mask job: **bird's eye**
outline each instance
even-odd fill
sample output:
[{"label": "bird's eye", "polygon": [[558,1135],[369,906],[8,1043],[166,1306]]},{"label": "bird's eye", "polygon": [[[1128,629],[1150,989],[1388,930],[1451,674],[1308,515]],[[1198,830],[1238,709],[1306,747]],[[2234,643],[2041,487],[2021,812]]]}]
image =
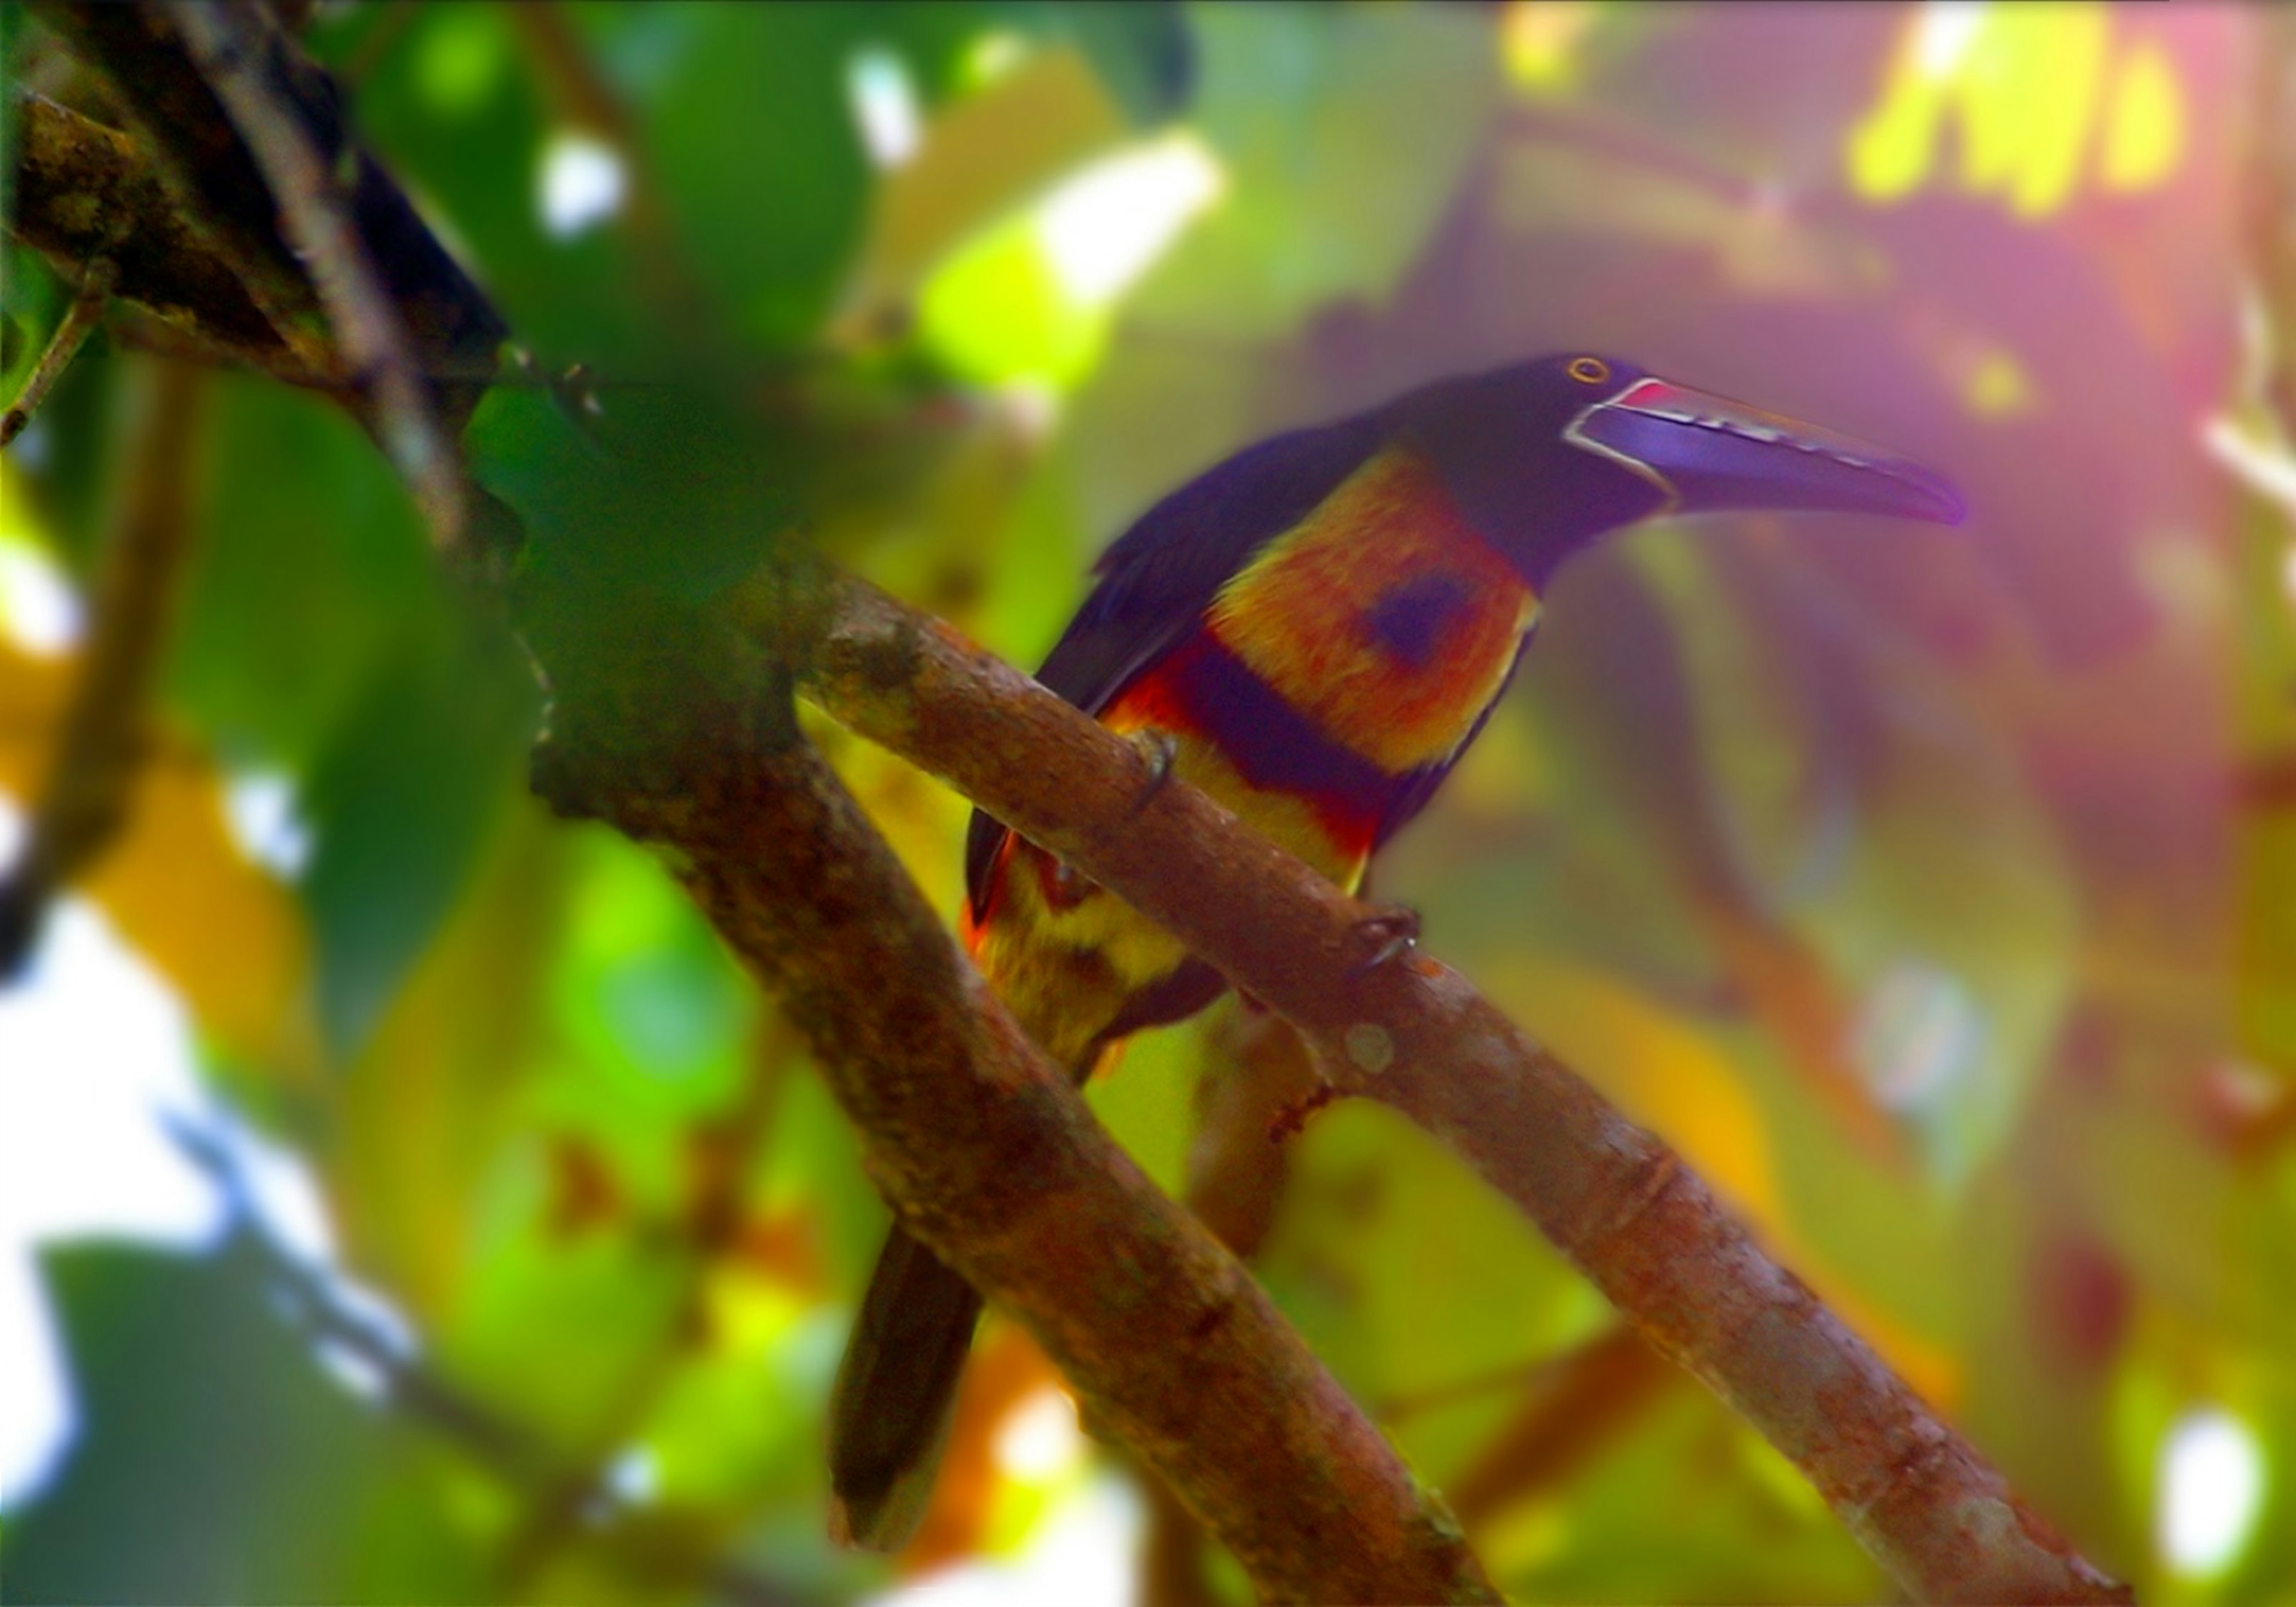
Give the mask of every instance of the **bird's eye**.
[{"label": "bird's eye", "polygon": [[1570,361],[1566,371],[1571,378],[1582,383],[1597,384],[1604,382],[1610,376],[1610,366],[1601,359],[1594,357],[1581,357]]}]

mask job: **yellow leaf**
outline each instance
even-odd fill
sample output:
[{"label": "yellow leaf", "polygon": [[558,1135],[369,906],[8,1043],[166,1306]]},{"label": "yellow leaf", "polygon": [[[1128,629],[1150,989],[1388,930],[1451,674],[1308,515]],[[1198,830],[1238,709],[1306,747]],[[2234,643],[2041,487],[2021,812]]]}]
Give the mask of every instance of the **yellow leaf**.
[{"label": "yellow leaf", "polygon": [[515,809],[454,914],[417,960],[367,1045],[336,1083],[336,1120],[317,1159],[348,1260],[377,1278],[421,1316],[441,1321],[465,1292],[487,1187],[504,1176],[505,1146],[534,1123],[531,1088],[552,947],[544,936],[564,928],[569,837],[529,805]]},{"label": "yellow leaf", "polygon": [[1919,190],[1929,176],[1945,101],[1937,85],[1911,73],[1900,73],[1871,113],[1851,130],[1847,142],[1848,176],[1853,191],[1876,202],[1895,201]]},{"label": "yellow leaf", "polygon": [[2033,413],[2037,405],[2035,386],[2027,370],[2009,351],[1996,347],[1984,352],[1969,370],[1962,386],[1963,402],[1972,414],[1981,418],[2002,419],[2019,417]]},{"label": "yellow leaf", "polygon": [[[215,773],[202,756],[161,734],[136,778],[123,829],[87,876],[81,890],[107,911],[125,938],[176,986],[199,1025],[226,1050],[268,1074],[300,1082],[316,1075],[319,1051],[308,995],[308,939],[299,911],[286,887],[240,853],[230,834]],[[43,783],[56,729],[75,679],[70,659],[33,659],[0,643],[0,788],[30,814]]]},{"label": "yellow leaf", "polygon": [[1026,381],[1054,390],[1070,387],[1092,370],[1104,348],[1111,319],[1103,308],[1080,306],[1060,284],[1030,219],[1018,216],[973,239],[930,278],[918,299],[917,322],[922,343],[951,370],[977,384]]},{"label": "yellow leaf", "polygon": [[2183,99],[2178,81],[2165,54],[2150,41],[2135,44],[2122,63],[2113,87],[2100,162],[2100,180],[2108,191],[2137,192],[2161,184],[2175,170],[2182,155],[2185,135]]},{"label": "yellow leaf", "polygon": [[1501,52],[1510,78],[1528,90],[1550,90],[1566,87],[1575,76],[1579,45],[1597,19],[1597,7],[1589,0],[1513,0],[1505,12],[1501,27]]},{"label": "yellow leaf", "polygon": [[1083,160],[1115,143],[1125,133],[1123,119],[1081,53],[1068,45],[1039,51],[932,119],[914,155],[882,177],[876,191],[868,234],[840,325],[849,336],[865,334],[911,297],[927,273],[956,248]]},{"label": "yellow leaf", "polygon": [[1997,197],[2018,216],[2034,220],[2052,216],[2074,200],[2094,157],[2094,182],[2108,191],[2140,190],[2165,180],[2181,155],[2184,137],[2181,89],[2167,58],[2155,45],[2139,40],[2114,61],[2114,17],[2108,7],[2091,3],[1983,6],[1933,2],[1913,11],[1881,96],[1845,140],[1846,169],[1852,189],[1870,200],[1887,202],[1911,194],[1928,182],[1948,128],[1959,152],[1957,184],[1969,193]]},{"label": "yellow leaf", "polygon": [[1769,1143],[1761,1118],[1724,1053],[1644,995],[1609,973],[1558,961],[1528,957],[1518,960],[1496,992],[1519,1007],[1520,1016],[1559,1056],[1593,1080],[1634,1119],[1665,1136],[1734,1208],[1747,1214],[1767,1236],[1785,1227]]},{"label": "yellow leaf", "polygon": [[1521,958],[1492,982],[1493,996],[1505,1000],[1555,1054],[1602,1088],[1631,1119],[1663,1136],[1733,1209],[1742,1214],[1772,1252],[1805,1280],[1924,1398],[1943,1406],[1959,1393],[1960,1370],[1953,1356],[1877,1308],[1815,1255],[1798,1233],[1783,1205],[1767,1128],[1726,1054],[1688,1025],[1612,974],[1546,958]]},{"label": "yellow leaf", "polygon": [[2062,4],[1995,8],[1960,78],[1964,183],[1974,192],[2005,191],[2013,209],[2025,217],[2046,217],[2071,200],[2097,111],[2111,37],[2111,20],[2101,5]]}]

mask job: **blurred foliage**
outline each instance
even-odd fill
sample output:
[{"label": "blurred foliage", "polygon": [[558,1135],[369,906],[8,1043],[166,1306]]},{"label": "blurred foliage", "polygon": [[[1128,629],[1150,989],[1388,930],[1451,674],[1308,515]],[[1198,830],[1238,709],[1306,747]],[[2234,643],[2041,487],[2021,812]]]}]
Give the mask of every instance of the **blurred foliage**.
[{"label": "blurred foliage", "polygon": [[[2265,169],[2234,138],[2252,39],[2244,12],[2067,5],[1669,9],[1532,0],[1496,6],[363,4],[323,4],[307,41],[343,78],[357,125],[499,302],[532,360],[491,397],[471,438],[480,472],[532,526],[524,585],[546,624],[636,643],[795,533],[1027,663],[1080,597],[1091,554],[1153,498],[1237,446],[1445,373],[1560,347],[1595,348],[1896,445],[1950,470],[1978,512],[1959,533],[1751,518],[1622,539],[1562,577],[1516,693],[1443,798],[1378,868],[1380,891],[1423,908],[1432,947],[1694,1161],[1772,1244],[2103,1562],[2161,1603],[2290,1601],[2296,1564],[2296,575],[2286,506],[2242,488],[2200,444],[2211,419],[2272,439],[2243,385],[2236,225]],[[1046,1406],[1045,1363],[992,1319],[927,1539],[900,1563],[833,1554],[822,1536],[821,1409],[883,1212],[803,1051],[653,864],[609,832],[553,824],[523,791],[521,753],[539,706],[519,652],[443,583],[386,463],[320,398],[226,374],[209,381],[196,546],[130,826],[84,892],[184,999],[214,1086],[315,1169],[348,1274],[401,1311],[416,1339],[398,1396],[344,1390],[339,1341],[252,1221],[203,1256],[70,1245],[45,1261],[81,1417],[72,1453],[4,1518],[10,1590],[59,1600],[847,1599],[953,1558],[1022,1554],[1090,1483],[1074,1455],[1013,1448]],[[1300,1138],[1259,1270],[1287,1311],[1439,1487],[1495,1446],[1536,1367],[1603,1331],[1603,1308],[1535,1234],[1427,1140],[1375,1110],[1339,1109]],[[1887,1587],[1800,1481],[1715,1401],[1671,1382],[1652,1399],[1588,1402],[1594,1448],[1498,1503],[1472,1537],[1520,1599],[1871,1599]],[[140,356],[99,340],[0,471],[0,578],[46,561],[83,586],[101,546]],[[1162,1182],[1186,1183],[1200,1074],[1222,1072],[1232,1009],[1139,1041],[1091,1097]],[[2223,1556],[2195,1560],[2161,1525],[2171,1448],[2203,1413],[2227,1413],[2264,1472],[2260,1504]],[[934,899],[955,907],[962,802],[822,725],[816,733]],[[0,646],[0,792],[30,797],[74,662]],[[65,299],[53,274],[12,245],[0,379],[12,393]],[[227,824],[228,791],[263,779],[289,786],[308,855],[254,864]],[[89,90],[11,10],[8,75],[71,99]],[[611,200],[570,223],[552,189],[603,150]],[[2296,294],[2264,309],[2296,341]],[[430,1388],[480,1414],[415,1409]]]}]

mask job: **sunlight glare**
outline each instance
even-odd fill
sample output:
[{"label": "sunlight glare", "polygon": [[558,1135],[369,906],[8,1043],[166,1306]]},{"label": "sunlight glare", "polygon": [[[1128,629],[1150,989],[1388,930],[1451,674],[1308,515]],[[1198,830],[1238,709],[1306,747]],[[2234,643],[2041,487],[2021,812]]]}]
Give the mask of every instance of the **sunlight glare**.
[{"label": "sunlight glare", "polygon": [[[311,1261],[306,1268],[341,1315],[357,1324],[374,1348],[358,1347],[323,1334],[316,1338],[313,1349],[319,1365],[348,1395],[371,1404],[384,1403],[391,1389],[390,1364],[412,1360],[419,1348],[411,1321],[382,1295],[345,1275],[337,1267]],[[276,1238],[287,1242],[275,1224],[268,1224]],[[322,1230],[332,1237],[322,1217]]]},{"label": "sunlight glare", "polygon": [[627,186],[627,170],[619,152],[593,135],[569,130],[558,134],[545,146],[540,172],[540,212],[547,234],[564,240],[614,216],[621,209]]},{"label": "sunlight glare", "polygon": [[[413,1352],[414,1328],[385,1298],[344,1276],[332,1261],[337,1240],[315,1173],[297,1152],[263,1138],[222,1111],[200,1084],[187,1013],[166,981],[120,940],[95,906],[71,897],[55,905],[24,982],[0,994],[0,1172],[9,1184],[0,1193],[0,1488],[20,1501],[53,1472],[75,1430],[76,1414],[58,1336],[37,1272],[42,1246],[94,1236],[126,1239],[193,1254],[210,1248],[228,1225],[227,1206],[214,1180],[170,1135],[170,1127],[198,1133],[223,1151],[258,1227],[390,1356]],[[319,1360],[351,1393],[375,1399],[385,1382],[373,1360],[336,1346],[320,1346]],[[0,838],[17,814],[0,801]]]},{"label": "sunlight glare", "polygon": [[2296,455],[2276,444],[2260,439],[2229,414],[2218,413],[2206,421],[2201,431],[2202,445],[2210,455],[2254,493],[2276,503],[2292,517],[2296,517]]},{"label": "sunlight glare", "polygon": [[299,875],[308,863],[313,848],[312,832],[298,812],[295,783],[285,773],[275,770],[251,770],[232,776],[224,791],[225,815],[234,843],[251,861],[291,880]]},{"label": "sunlight glare", "polygon": [[0,1488],[19,1502],[54,1471],[77,1422],[61,1345],[37,1275],[37,1250],[49,1241],[92,1234],[195,1249],[211,1242],[224,1222],[217,1192],[152,1119],[160,1111],[189,1117],[200,1105],[186,1021],[173,996],[88,904],[69,898],[54,906],[28,978],[0,995],[0,1170],[9,1181],[0,1198]]},{"label": "sunlight glare", "polygon": [[78,643],[84,629],[84,611],[79,598],[58,566],[44,551],[30,543],[0,533],[0,634],[26,653],[47,658],[67,652]]},{"label": "sunlight glare", "polygon": [[1226,188],[1226,174],[1210,151],[1192,133],[1178,131],[1094,164],[1055,189],[1037,211],[1037,234],[1055,278],[1077,304],[1092,308],[1109,305],[1149,267],[1191,219],[1215,201]]},{"label": "sunlight glare", "polygon": [[848,64],[847,94],[863,144],[873,165],[881,170],[898,168],[914,157],[922,140],[922,119],[917,94],[908,70],[898,56],[881,45],[857,50]]},{"label": "sunlight glare", "polygon": [[961,70],[966,81],[974,88],[983,87],[1007,75],[1027,59],[1030,45],[1023,37],[1004,29],[994,29],[977,37],[962,58]]},{"label": "sunlight glare", "polygon": [[2262,1505],[2265,1465],[2256,1438],[2244,1423],[2220,1408],[2208,1407],[2186,1413],[2170,1429],[2162,1447],[2158,1514],[2160,1543],[2170,1567],[2188,1576],[2218,1572],[2237,1559]]},{"label": "sunlight glare", "polygon": [[972,1562],[942,1570],[872,1602],[869,1607],[1133,1607],[1140,1593],[1136,1563],[1144,1522],[1138,1496],[1130,1483],[1111,1475],[1095,1479],[1054,1506],[1031,1533],[1026,1548],[1010,1559]]},{"label": "sunlight glare", "polygon": [[1984,21],[1985,0],[1929,0],[1918,14],[1913,30],[1913,61],[1919,76],[1933,82],[1948,79],[1964,58]]},{"label": "sunlight glare", "polygon": [[654,1500],[660,1493],[661,1480],[659,1455],[644,1446],[631,1446],[616,1456],[607,1467],[602,1483],[616,1500],[627,1505],[641,1505]]},{"label": "sunlight glare", "polygon": [[1920,1112],[1948,1094],[1980,1063],[1985,1026],[1971,990],[1957,976],[1931,963],[1908,960],[1891,965],[1864,1000],[1855,1029],[1855,1057],[1876,1098],[1890,1110],[1902,1113]]},{"label": "sunlight glare", "polygon": [[992,1450],[998,1468],[1008,1477],[1028,1482],[1046,1482],[1070,1468],[1084,1454],[1085,1445],[1073,1400],[1060,1388],[1048,1384],[1017,1403],[1006,1415],[996,1433]]}]

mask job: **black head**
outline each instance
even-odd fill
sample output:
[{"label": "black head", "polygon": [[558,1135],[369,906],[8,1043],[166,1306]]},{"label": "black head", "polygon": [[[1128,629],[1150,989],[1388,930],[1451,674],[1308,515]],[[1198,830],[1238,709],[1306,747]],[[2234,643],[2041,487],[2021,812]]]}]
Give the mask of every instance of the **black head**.
[{"label": "black head", "polygon": [[1464,513],[1540,587],[1562,559],[1602,534],[1656,515],[1755,509],[1874,512],[1956,524],[1965,512],[1960,496],[1945,479],[1913,462],[1843,435],[1662,380],[1620,360],[1591,355],[1561,355],[1432,385],[1399,398],[1389,410],[1397,427],[1432,462]]}]

